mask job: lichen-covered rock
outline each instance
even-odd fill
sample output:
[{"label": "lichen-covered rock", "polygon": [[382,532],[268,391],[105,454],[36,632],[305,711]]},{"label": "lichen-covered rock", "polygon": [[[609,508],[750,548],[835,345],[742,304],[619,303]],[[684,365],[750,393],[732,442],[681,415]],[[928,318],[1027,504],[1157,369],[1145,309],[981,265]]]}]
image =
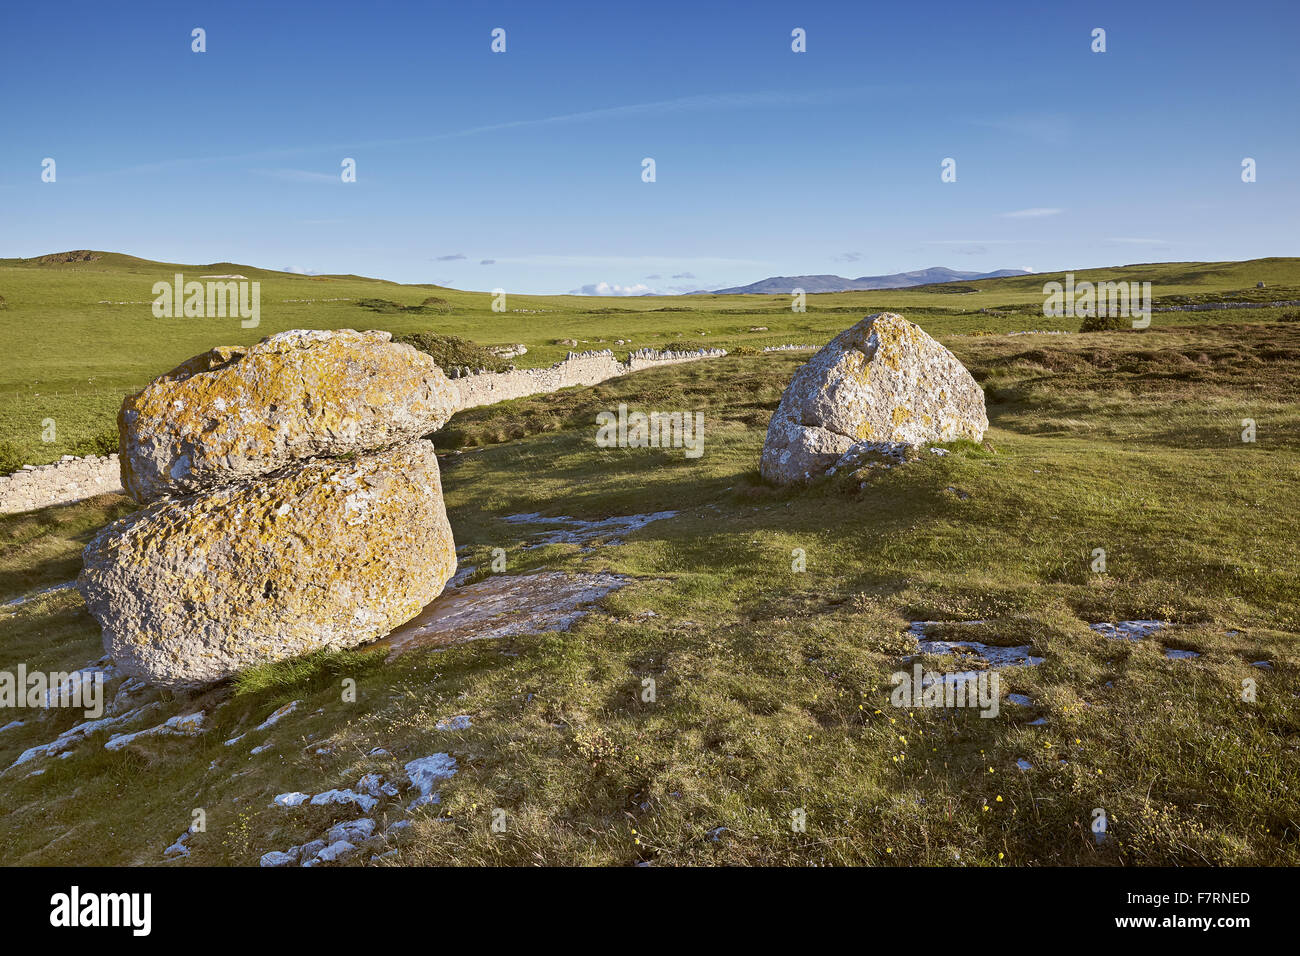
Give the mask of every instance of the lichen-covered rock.
[{"label": "lichen-covered rock", "polygon": [[274,475],[189,496],[158,501],[105,527],[87,546],[77,587],[103,628],[104,646],[121,671],[167,687],[195,686],[225,678],[245,668],[325,648],[352,647],[378,638],[416,615],[440,593],[456,567],[455,545],[444,508],[437,462],[431,442],[421,440],[398,448],[340,460],[313,460]]},{"label": "lichen-covered rock", "polygon": [[982,389],[953,354],[918,327],[897,314],[884,312],[869,316],[837,336],[796,372],[769,424],[759,468],[764,478],[780,485],[806,481],[825,472],[851,447],[863,442],[892,442],[916,445],[960,439],[981,440],[988,425]]},{"label": "lichen-covered rock", "polygon": [[455,394],[449,381],[431,357],[408,345],[393,343],[389,332],[292,330],[273,335],[250,347],[222,346],[191,359],[124,400],[119,415],[121,477],[125,490],[142,503],[167,495],[188,494],[271,472],[301,459],[371,451],[413,440],[440,428],[455,411]]}]

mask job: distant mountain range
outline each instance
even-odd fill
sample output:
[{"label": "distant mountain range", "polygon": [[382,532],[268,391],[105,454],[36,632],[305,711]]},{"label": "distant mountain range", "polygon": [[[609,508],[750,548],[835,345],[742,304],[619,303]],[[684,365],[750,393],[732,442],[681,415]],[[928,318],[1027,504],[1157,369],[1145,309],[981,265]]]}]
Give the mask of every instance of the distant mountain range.
[{"label": "distant mountain range", "polygon": [[847,278],[834,275],[809,275],[786,277],[770,277],[745,286],[714,290],[714,294],[790,294],[793,288],[800,288],[809,293],[894,289],[955,281],[997,278],[1031,274],[1027,269],[1005,269],[984,273],[957,271],[942,266],[888,275]]}]

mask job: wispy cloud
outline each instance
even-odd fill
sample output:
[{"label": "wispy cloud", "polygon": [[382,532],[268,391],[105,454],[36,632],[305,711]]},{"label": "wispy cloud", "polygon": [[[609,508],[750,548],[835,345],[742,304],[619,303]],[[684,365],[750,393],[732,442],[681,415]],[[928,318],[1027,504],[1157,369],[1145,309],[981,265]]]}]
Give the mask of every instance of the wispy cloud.
[{"label": "wispy cloud", "polygon": [[856,262],[864,258],[861,252],[846,252],[833,257],[833,261],[848,263]]},{"label": "wispy cloud", "polygon": [[999,215],[1004,218],[1035,218],[1060,215],[1064,210],[1060,208],[1050,207],[1033,207],[1030,208],[1006,212]]},{"label": "wispy cloud", "polygon": [[341,183],[340,175],[336,173],[324,173],[315,171],[298,169],[258,169],[252,170],[255,174],[289,182],[314,183]]},{"label": "wispy cloud", "polygon": [[464,260],[467,258],[464,254],[452,254],[439,256],[435,257],[433,261],[446,262]]},{"label": "wispy cloud", "polygon": [[496,263],[496,259],[481,259],[479,265],[492,265]]},{"label": "wispy cloud", "polygon": [[[569,124],[643,118],[651,116],[686,113],[788,108],[859,100],[867,96],[905,92],[896,85],[877,85],[823,89],[801,92],[779,91],[704,94],[488,124],[420,136],[276,148],[219,156],[184,157],[91,173],[76,178],[82,180],[121,175],[150,173],[192,165],[253,162],[299,155],[329,153],[344,155],[349,151],[431,143],[504,131]],[[299,181],[339,181],[339,174],[311,173],[300,170],[254,170],[262,174],[303,173],[314,178]]]}]

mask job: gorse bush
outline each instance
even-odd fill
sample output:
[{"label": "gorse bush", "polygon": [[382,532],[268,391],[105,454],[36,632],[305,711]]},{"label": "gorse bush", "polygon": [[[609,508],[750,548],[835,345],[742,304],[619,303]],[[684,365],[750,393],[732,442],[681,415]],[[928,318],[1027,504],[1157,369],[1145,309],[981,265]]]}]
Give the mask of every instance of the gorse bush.
[{"label": "gorse bush", "polygon": [[444,370],[460,366],[497,372],[506,370],[507,363],[495,354],[469,340],[455,336],[441,334],[430,331],[394,335],[393,341],[408,344],[431,356]]},{"label": "gorse bush", "polygon": [[77,449],[84,455],[94,454],[101,456],[106,456],[118,453],[120,445],[117,427],[112,427],[101,431],[88,441],[81,444]]},{"label": "gorse bush", "polygon": [[452,305],[447,299],[436,296],[428,296],[418,305],[404,305],[390,300],[378,298],[365,298],[357,300],[357,305],[371,311],[383,314],[427,314],[431,313],[440,314],[447,313],[452,310]]},{"label": "gorse bush", "polygon": [[1132,318],[1123,316],[1103,314],[1099,315],[1086,317],[1079,328],[1080,333],[1102,331],[1118,331],[1132,329]]},{"label": "gorse bush", "polygon": [[23,449],[19,444],[9,439],[0,438],[0,474],[6,474],[18,470],[25,462],[23,456]]}]

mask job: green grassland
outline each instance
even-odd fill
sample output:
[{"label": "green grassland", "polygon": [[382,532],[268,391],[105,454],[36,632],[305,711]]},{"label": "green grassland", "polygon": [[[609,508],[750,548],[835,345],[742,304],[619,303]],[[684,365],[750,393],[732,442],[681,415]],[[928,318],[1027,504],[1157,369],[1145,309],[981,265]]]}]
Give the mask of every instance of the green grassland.
[{"label": "green grassland", "polygon": [[[567,339],[585,348],[613,348],[620,338],[634,347],[689,344],[730,349],[794,343],[819,345],[864,315],[885,309],[901,312],[939,338],[1035,329],[1077,331],[1079,319],[1043,317],[1043,284],[1063,275],[1048,274],[884,291],[808,295],[806,313],[791,312],[790,297],[765,295],[602,298],[507,294],[506,312],[492,312],[492,295],[424,285],[405,285],[348,275],[302,276],[224,262],[199,265],[159,263],[115,253],[96,253],[93,258],[56,255],[23,260],[0,258],[0,332],[6,347],[0,374],[0,471],[56,460],[63,454],[105,453],[114,447],[115,416],[122,397],[188,358],[218,344],[250,344],[274,332],[292,328],[384,328],[400,334],[433,330],[487,344],[523,343],[531,350],[516,365],[548,365],[565,357]],[[1234,263],[1165,263],[1079,271],[1075,279],[1151,281],[1157,305],[1259,298],[1300,300],[1300,259],[1273,258]],[[178,271],[193,280],[205,275],[237,274],[262,283],[260,325],[246,330],[234,318],[153,318],[153,282],[170,281]],[[1194,325],[1225,321],[1226,312],[1157,313],[1153,325]],[[1234,311],[1232,321],[1276,322],[1295,307]],[[54,441],[45,441],[45,420],[55,420]]]},{"label": "green grassland", "polygon": [[[255,864],[260,853],[307,841],[355,810],[271,807],[273,794],[351,786],[368,770],[399,778],[402,762],[440,750],[454,754],[460,769],[382,865],[457,864],[1300,865],[1300,574],[1295,557],[1300,531],[1300,325],[1268,310],[1156,314],[1148,331],[1012,337],[990,333],[1054,327],[1038,310],[1044,276],[988,281],[974,294],[937,289],[816,296],[802,315],[767,297],[607,300],[511,296],[510,306],[551,312],[492,314],[486,295],[203,266],[264,279],[262,328],[161,321],[96,305],[99,299],[145,299],[158,266],[0,264],[10,358],[1,387],[28,415],[89,377],[108,390],[131,387],[201,349],[301,325],[433,329],[488,343],[524,341],[539,364],[563,356],[557,339],[648,344],[693,336],[708,345],[821,343],[872,310],[895,308],[941,338],[984,386],[991,426],[985,444],[791,491],[764,485],[756,468],[769,416],[803,355],[748,354],[637,373],[599,385],[460,412],[437,437],[451,525],[469,563],[483,567],[493,547],[506,548],[509,570],[616,571],[636,579],[567,632],[482,641],[394,658],[364,649],[267,667],[197,695],[171,694],[157,718],[206,708],[212,729],[197,739],[153,739],[110,753],[98,734],[63,758],[0,774],[0,861],[12,864],[153,864],[202,807],[208,829],[190,838],[191,864]],[[889,678],[911,647],[905,628],[914,620],[944,621],[945,637],[1032,646],[1042,665],[1001,670],[1003,690],[1028,695],[1033,706],[1003,705],[1000,715],[891,707]],[[0,519],[0,601],[71,579],[90,534],[133,505],[118,495]],[[74,591],[60,590],[0,612],[0,670],[78,668],[102,654],[97,626]],[[705,453],[596,447],[595,414],[623,403],[646,410],[704,411]],[[1160,296],[1300,285],[1297,259],[1248,263],[1122,267],[1109,278],[1152,279]],[[524,548],[519,527],[500,520],[519,511],[596,518],[665,509],[680,512],[609,545]],[[372,314],[351,304],[270,307],[282,299],[353,295],[417,305],[432,294],[453,303],[446,315]],[[0,768],[81,718],[58,711],[0,735]],[[1172,622],[1166,632],[1136,644],[1106,639],[1089,622],[1147,618]],[[57,414],[88,408],[85,435],[112,416],[88,385]],[[304,705],[269,731],[249,732],[277,706],[298,698]],[[1111,836],[1100,844],[1089,830],[1095,808],[1105,809]],[[978,668],[969,658],[927,658],[929,668]],[[437,720],[469,713],[469,730],[437,731]],[[341,702],[341,679],[357,680],[357,701]],[[1201,652],[1195,660],[1169,660],[1164,646]],[[1242,418],[1257,421],[1257,442],[1241,441]],[[1090,569],[1094,548],[1107,551],[1106,573]],[[32,426],[5,412],[5,434]],[[656,700],[641,699],[644,679],[656,681]],[[1244,680],[1259,686],[1253,703],[1241,699]],[[806,552],[806,571],[792,570],[794,549]]]}]

